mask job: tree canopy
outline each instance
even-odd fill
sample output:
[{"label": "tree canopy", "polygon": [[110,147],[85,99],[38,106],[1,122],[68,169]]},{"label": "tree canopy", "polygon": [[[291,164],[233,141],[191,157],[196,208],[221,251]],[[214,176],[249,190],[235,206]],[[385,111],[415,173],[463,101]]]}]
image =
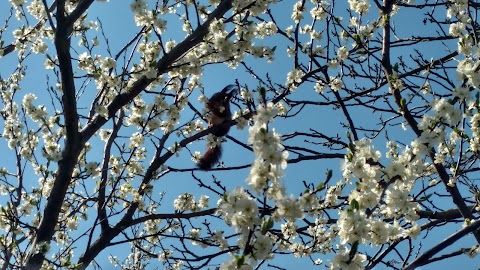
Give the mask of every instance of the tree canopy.
[{"label": "tree canopy", "polygon": [[[292,1],[270,0],[12,0],[0,2],[0,97],[1,101],[0,220],[0,269],[290,269],[296,266],[308,269],[412,269],[419,267],[472,266],[480,248],[480,191],[478,181],[480,146],[480,61],[478,12],[480,5],[476,0],[347,0],[306,0]],[[204,171],[196,166],[204,151],[223,145],[223,155],[212,169]],[[215,108],[208,100],[228,84],[234,90],[228,107]],[[232,118],[212,125],[212,116],[231,109]]]}]

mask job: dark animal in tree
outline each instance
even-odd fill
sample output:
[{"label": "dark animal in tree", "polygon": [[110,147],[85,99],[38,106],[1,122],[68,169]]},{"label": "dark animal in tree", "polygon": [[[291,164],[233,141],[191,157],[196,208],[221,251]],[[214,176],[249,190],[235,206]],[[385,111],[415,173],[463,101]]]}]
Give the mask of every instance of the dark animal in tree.
[{"label": "dark animal in tree", "polygon": [[[237,87],[233,85],[228,85],[222,90],[211,97],[206,104],[206,107],[210,113],[208,120],[208,128],[216,127],[212,133],[214,136],[221,137],[227,135],[230,129],[230,125],[222,125],[226,122],[232,120],[232,115],[230,107],[230,100],[237,90]],[[203,170],[208,170],[221,159],[222,151],[221,144],[214,147],[207,146],[207,149],[205,153],[200,159],[196,166]]]}]

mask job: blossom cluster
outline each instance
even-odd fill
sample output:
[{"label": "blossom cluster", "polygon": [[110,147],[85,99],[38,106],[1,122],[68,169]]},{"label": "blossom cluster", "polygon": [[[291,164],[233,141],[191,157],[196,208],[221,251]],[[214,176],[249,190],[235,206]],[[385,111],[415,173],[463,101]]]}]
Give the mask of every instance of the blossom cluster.
[{"label": "blossom cluster", "polygon": [[286,168],[287,162],[288,152],[283,151],[280,135],[273,130],[268,130],[268,124],[278,112],[272,102],[265,105],[260,105],[254,118],[254,125],[249,130],[249,143],[253,145],[253,150],[256,157],[249,175],[247,182],[250,187],[257,192],[267,190],[270,199],[283,197],[283,188],[280,180],[283,175],[282,170]]},{"label": "blossom cluster", "polygon": [[[384,167],[380,165],[381,154],[372,145],[370,140],[363,139],[352,143],[342,165],[344,177],[349,184],[356,180],[355,189],[350,192],[348,199],[350,207],[339,212],[338,227],[338,235],[342,244],[347,244],[369,243],[373,245],[381,245],[403,236],[416,237],[420,234],[420,227],[415,223],[419,219],[417,212],[421,207],[408,195],[413,191],[415,180],[420,174],[424,172],[427,165],[423,163],[422,159],[414,155],[411,149],[407,147],[402,153],[393,152],[389,165]],[[342,254],[337,254],[331,264],[343,269]],[[398,149],[391,141],[388,145],[394,149]],[[387,220],[394,220],[393,225]]]}]

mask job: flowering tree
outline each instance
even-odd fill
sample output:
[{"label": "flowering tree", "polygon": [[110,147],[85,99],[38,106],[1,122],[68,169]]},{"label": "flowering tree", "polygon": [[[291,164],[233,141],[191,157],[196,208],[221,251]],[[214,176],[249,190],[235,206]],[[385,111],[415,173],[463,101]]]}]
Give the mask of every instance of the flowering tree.
[{"label": "flowering tree", "polygon": [[[2,160],[0,164],[0,266],[4,269],[74,269],[119,267],[123,269],[172,268],[254,269],[270,267],[281,269],[287,264],[284,258],[295,258],[307,268],[353,269],[374,268],[410,269],[429,264],[465,261],[464,256],[477,256],[480,240],[478,215],[480,192],[476,184],[480,149],[480,72],[477,13],[480,6],[476,1],[352,0],[347,1],[207,0],[139,0],[123,1],[65,0],[10,0],[1,4],[3,24],[0,33],[2,124]],[[215,83],[207,78],[215,65],[225,74],[236,74],[239,93],[232,99],[233,119],[221,125],[238,127],[223,139],[212,135],[219,126],[207,127],[206,101],[216,91],[204,86]],[[226,139],[224,161],[210,171],[202,172],[194,166],[206,144],[211,147]],[[106,13],[98,17],[88,15],[103,7],[130,6],[131,20]],[[103,25],[108,20],[130,20],[133,28],[118,30]],[[199,190],[178,190],[184,182],[195,183]],[[178,180],[176,187],[165,184],[170,177]],[[167,195],[177,192],[173,203]],[[228,150],[233,148],[239,153],[234,156]]]}]

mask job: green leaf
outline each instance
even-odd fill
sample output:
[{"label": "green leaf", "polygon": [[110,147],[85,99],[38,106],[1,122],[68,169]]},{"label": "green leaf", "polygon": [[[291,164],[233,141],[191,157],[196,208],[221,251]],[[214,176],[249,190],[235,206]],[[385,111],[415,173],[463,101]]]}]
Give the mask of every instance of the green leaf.
[{"label": "green leaf", "polygon": [[259,87],[258,90],[259,94],[263,101],[267,100],[266,99],[266,89],[263,87]]},{"label": "green leaf", "polygon": [[352,200],[350,203],[350,209],[352,210],[356,210],[360,209],[360,206],[357,200],[353,199]]},{"label": "green leaf", "polygon": [[272,227],[273,229],[274,222],[272,218],[270,217],[267,218],[269,219],[263,220],[261,227],[261,231],[262,235],[265,235]]},{"label": "green leaf", "polygon": [[240,267],[245,264],[245,256],[243,255],[239,256],[236,256],[236,266],[239,267]]},{"label": "green leaf", "polygon": [[430,194],[425,196],[424,196],[417,200],[417,202],[422,202],[427,200],[434,194]]},{"label": "green leaf", "polygon": [[399,64],[397,63],[395,63],[393,67],[393,71],[397,72],[398,74],[399,68]]},{"label": "green leaf", "polygon": [[350,151],[352,154],[355,153],[355,144],[352,142],[351,141],[348,145],[348,147]]},{"label": "green leaf", "polygon": [[361,43],[360,35],[358,34],[353,34],[352,38],[356,41],[354,42]]},{"label": "green leaf", "polygon": [[325,188],[325,184],[323,183],[321,183],[317,185],[316,190],[319,191],[324,189]]},{"label": "green leaf", "polygon": [[333,171],[330,169],[328,169],[326,175],[326,180],[325,182],[331,181],[330,180],[333,174]]}]

